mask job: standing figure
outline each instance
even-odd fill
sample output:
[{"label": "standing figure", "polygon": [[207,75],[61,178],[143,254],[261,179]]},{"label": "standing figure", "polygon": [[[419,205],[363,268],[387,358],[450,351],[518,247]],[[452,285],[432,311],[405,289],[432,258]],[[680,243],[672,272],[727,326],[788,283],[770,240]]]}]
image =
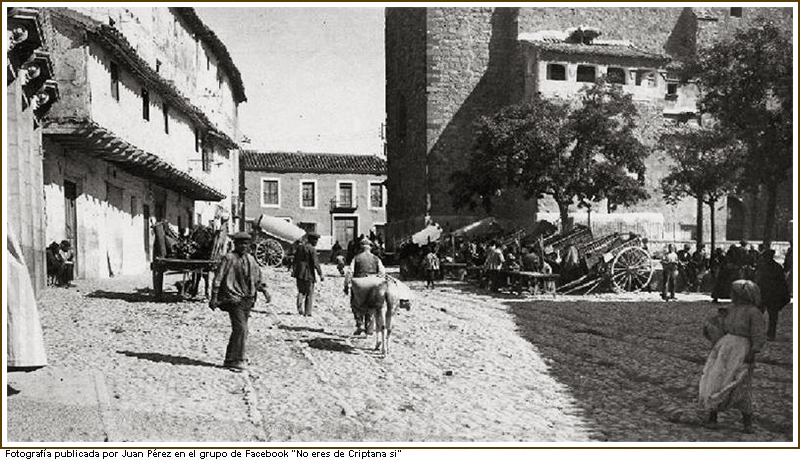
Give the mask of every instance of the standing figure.
[{"label": "standing figure", "polygon": [[499,272],[502,268],[505,261],[502,251],[493,239],[489,244],[484,265],[484,270],[486,271],[488,279],[488,283],[490,290],[495,291],[498,289],[501,284],[500,280],[501,276]]},{"label": "standing figure", "polygon": [[761,298],[760,310],[768,312],[768,317],[767,340],[775,340],[778,317],[780,311],[790,300],[789,290],[784,275],[783,268],[774,259],[775,250],[766,248],[760,256],[756,268],[755,277],[755,281],[760,290]]},{"label": "standing figure", "polygon": [[317,251],[315,247],[320,237],[317,233],[311,232],[306,235],[306,242],[298,246],[295,254],[292,275],[296,280],[296,284],[298,292],[297,299],[297,310],[300,315],[308,316],[312,315],[314,301],[314,292],[317,273],[320,281],[324,281],[324,276],[322,272]]},{"label": "standing figure", "polygon": [[722,330],[724,334],[715,344],[708,356],[699,385],[699,402],[708,413],[705,425],[716,429],[718,412],[733,408],[741,411],[745,433],[752,433],[752,396],[751,383],[756,353],[760,351],[766,341],[763,316],[757,307],[760,303],[760,290],[754,282],[745,280],[735,280],[731,286],[731,294],[732,304],[722,320]]},{"label": "standing figure", "polygon": [[440,260],[436,253],[436,248],[435,244],[428,244],[428,251],[423,260],[423,267],[425,271],[426,279],[426,288],[434,289],[434,280],[440,268]]},{"label": "standing figure", "polygon": [[58,277],[58,284],[64,286],[69,286],[74,277],[74,255],[70,240],[62,240],[59,247],[59,256],[61,263],[60,271]]},{"label": "standing figure", "polygon": [[[371,253],[371,242],[363,237],[360,242],[360,252],[352,259],[349,269],[346,273],[344,285],[344,293],[350,295],[351,308],[356,324],[356,329],[353,335],[359,335],[365,332],[369,336],[374,332],[373,321],[366,306],[369,301],[364,298],[370,293],[371,285],[379,284],[384,281],[385,273],[385,268],[380,258]],[[355,289],[350,291],[351,284]]]},{"label": "standing figure", "polygon": [[675,299],[675,283],[678,276],[678,267],[679,265],[678,256],[675,250],[675,244],[669,244],[668,247],[667,252],[661,260],[662,268],[662,283],[663,281],[662,298],[666,301],[671,299]]},{"label": "standing figure", "polygon": [[683,285],[684,291],[694,291],[694,276],[693,269],[691,266],[691,244],[684,244],[683,248],[677,252],[679,265],[678,264],[679,275]]},{"label": "standing figure", "polygon": [[230,318],[232,331],[228,343],[223,366],[235,372],[242,372],[246,366],[246,344],[248,333],[248,322],[251,310],[255,304],[257,292],[262,292],[267,302],[270,303],[271,297],[262,278],[261,270],[255,258],[249,253],[251,237],[249,233],[240,232],[233,235],[234,249],[223,257],[214,278],[209,306],[213,310],[217,308],[228,313]]}]

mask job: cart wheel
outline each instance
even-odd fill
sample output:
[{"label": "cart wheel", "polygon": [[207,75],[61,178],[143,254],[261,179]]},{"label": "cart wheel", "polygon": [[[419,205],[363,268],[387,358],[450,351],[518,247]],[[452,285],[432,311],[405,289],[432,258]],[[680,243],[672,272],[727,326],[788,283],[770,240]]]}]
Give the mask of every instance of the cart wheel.
[{"label": "cart wheel", "polygon": [[253,254],[260,266],[270,266],[279,267],[283,261],[284,257],[284,250],[280,243],[272,239],[268,239],[262,238],[253,243]]},{"label": "cart wheel", "polygon": [[647,252],[638,247],[630,247],[621,251],[613,261],[611,268],[611,279],[614,286],[619,290],[627,292],[636,292],[646,287],[649,283],[652,277],[654,270],[651,260]]}]

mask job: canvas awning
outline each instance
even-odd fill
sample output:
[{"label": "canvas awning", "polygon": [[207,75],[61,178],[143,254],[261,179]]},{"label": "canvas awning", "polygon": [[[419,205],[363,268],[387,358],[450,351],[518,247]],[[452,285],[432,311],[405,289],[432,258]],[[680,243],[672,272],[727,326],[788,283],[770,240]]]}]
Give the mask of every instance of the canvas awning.
[{"label": "canvas awning", "polygon": [[83,153],[96,157],[114,164],[130,174],[153,181],[163,187],[180,193],[194,200],[211,201],[220,201],[226,198],[226,195],[154,154],[142,150],[121,139],[109,131],[88,120],[51,120],[44,122],[43,135],[63,146],[79,150]]}]

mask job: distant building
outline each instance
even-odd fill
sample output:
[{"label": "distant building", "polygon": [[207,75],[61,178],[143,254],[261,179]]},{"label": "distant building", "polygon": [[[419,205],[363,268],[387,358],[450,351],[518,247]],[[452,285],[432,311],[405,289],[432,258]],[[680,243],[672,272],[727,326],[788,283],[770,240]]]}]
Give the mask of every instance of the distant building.
[{"label": "distant building", "polygon": [[[483,211],[454,210],[449,194],[451,173],[466,166],[473,140],[473,124],[478,117],[492,115],[505,106],[530,100],[537,93],[549,98],[576,99],[579,90],[601,76],[620,85],[634,97],[640,112],[639,135],[647,145],[653,146],[660,128],[669,123],[697,123],[697,87],[679,84],[672,65],[695,55],[698,49],[730,36],[764,16],[789,30],[793,28],[792,8],[530,7],[518,8],[465,7],[439,8],[386,8],[386,88],[388,181],[387,236],[389,242],[421,229],[427,216],[449,230],[485,216]],[[657,239],[692,239],[696,231],[697,202],[690,198],[670,207],[661,198],[660,181],[666,174],[670,163],[662,153],[654,152],[647,160],[644,181],[652,199],[628,208],[600,203],[592,217],[593,224],[612,221],[619,215],[621,225],[629,229],[635,213],[648,220],[654,215],[643,212],[660,212],[661,217],[638,231]],[[731,198],[716,211],[718,239],[760,236],[759,200]],[[525,225],[541,218],[558,217],[554,200],[526,200],[512,191],[497,200],[494,215]],[[779,213],[787,214],[778,225],[779,239],[785,239],[792,208],[791,182],[786,182],[779,203]],[[579,216],[578,208],[571,208],[572,216]],[[706,240],[711,228],[704,224]]]},{"label": "distant building", "polygon": [[197,16],[192,8],[146,8],[90,7],[84,8],[42,8],[52,40],[52,51],[61,97],[43,122],[44,173],[43,178],[47,241],[72,240],[76,253],[76,277],[95,278],[146,271],[152,254],[152,222],[165,219],[181,229],[210,222],[224,215],[232,216],[229,226],[235,226],[239,196],[237,174],[238,105],[246,100],[242,79],[223,43]]},{"label": "distant building", "polygon": [[44,27],[44,19],[38,10],[29,8],[7,8],[7,28],[8,46],[6,54],[7,85],[6,96],[7,106],[3,158],[4,169],[3,180],[6,187],[7,204],[3,208],[6,230],[19,243],[35,293],[44,287],[46,274],[45,249],[46,245],[44,199],[41,190],[43,173],[42,166],[42,120],[59,97],[58,85],[53,76],[54,70],[49,45],[52,39],[49,30]]},{"label": "distant building", "polygon": [[244,211],[245,220],[252,223],[262,214],[286,219],[309,232],[314,231],[322,236],[317,248],[328,249],[337,241],[344,247],[355,237],[372,233],[383,236],[386,219],[386,162],[380,156],[242,151],[240,159],[242,188],[244,192]]}]

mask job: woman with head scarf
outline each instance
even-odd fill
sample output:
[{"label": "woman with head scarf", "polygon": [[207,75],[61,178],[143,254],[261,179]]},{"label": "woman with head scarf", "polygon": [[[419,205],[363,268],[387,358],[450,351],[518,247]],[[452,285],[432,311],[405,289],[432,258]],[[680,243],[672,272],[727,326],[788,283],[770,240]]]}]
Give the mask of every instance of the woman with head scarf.
[{"label": "woman with head scarf", "polygon": [[758,286],[750,280],[736,280],[731,285],[731,293],[732,303],[721,322],[723,336],[717,340],[707,359],[699,386],[699,401],[708,414],[705,425],[712,428],[716,428],[718,412],[730,409],[739,409],[742,414],[745,433],[752,433],[752,409],[751,382],[756,353],[761,350],[766,341],[764,317],[758,308],[761,296]]}]

